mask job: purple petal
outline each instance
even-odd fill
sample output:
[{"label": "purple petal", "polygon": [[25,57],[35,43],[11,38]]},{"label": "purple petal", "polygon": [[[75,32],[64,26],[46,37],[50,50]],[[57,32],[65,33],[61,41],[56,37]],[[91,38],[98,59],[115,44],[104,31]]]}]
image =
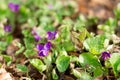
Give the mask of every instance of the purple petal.
[{"label": "purple petal", "polygon": [[38,41],[42,38],[38,35],[34,35],[35,40]]},{"label": "purple petal", "polygon": [[41,44],[37,44],[36,48],[40,51],[41,50],[45,47]]},{"label": "purple petal", "polygon": [[51,42],[47,42],[44,46],[45,51],[46,50],[50,50],[51,46]]},{"label": "purple petal", "polygon": [[39,51],[38,55],[40,56],[44,56],[43,57],[48,55],[48,51],[46,50],[42,50],[40,51]]},{"label": "purple petal", "polygon": [[33,27],[31,33],[34,35],[38,35],[36,31],[38,29],[35,27]]},{"label": "purple petal", "polygon": [[18,12],[19,11],[19,7],[20,7],[18,4],[10,3],[9,2],[8,6],[11,10],[13,12]]},{"label": "purple petal", "polygon": [[110,53],[108,52],[102,52],[101,56],[103,60],[107,60],[105,59],[110,58]]},{"label": "purple petal", "polygon": [[37,34],[36,29],[37,28],[33,27],[31,32],[33,35],[35,40],[38,41],[42,38]]},{"label": "purple petal", "polygon": [[33,28],[31,32],[33,35],[37,35],[37,34]]},{"label": "purple petal", "polygon": [[12,31],[11,28],[13,28],[9,25],[5,25],[7,26],[4,26],[4,31],[7,32],[11,32]]},{"label": "purple petal", "polygon": [[54,32],[48,31],[47,34],[47,38],[48,40],[52,40],[55,39],[57,32],[55,30]]}]

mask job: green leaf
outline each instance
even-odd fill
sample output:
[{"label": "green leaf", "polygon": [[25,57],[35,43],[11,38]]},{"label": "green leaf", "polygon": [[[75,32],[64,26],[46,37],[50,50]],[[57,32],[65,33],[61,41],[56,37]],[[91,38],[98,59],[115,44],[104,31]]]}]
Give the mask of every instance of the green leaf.
[{"label": "green leaf", "polygon": [[72,72],[72,73],[77,79],[78,80],[93,80],[91,76],[90,75],[90,74],[86,73],[88,72],[85,72],[82,70],[73,69]]},{"label": "green leaf", "polygon": [[119,80],[120,80],[120,78],[116,79]]},{"label": "green leaf", "polygon": [[3,55],[3,57],[5,61],[7,64],[8,65],[11,63],[12,59],[12,57],[7,55]]},{"label": "green leaf", "polygon": [[52,55],[50,53],[48,56],[44,57],[44,62],[48,67],[52,62]]},{"label": "green leaf", "polygon": [[111,34],[113,34],[115,31],[116,26],[117,28],[117,20],[113,18],[109,18],[105,23],[106,24],[98,25],[98,29],[100,29],[104,31],[104,33]]},{"label": "green leaf", "polygon": [[2,67],[2,63],[0,63],[0,69]]},{"label": "green leaf", "polygon": [[94,55],[90,53],[83,53],[79,56],[79,60],[80,64],[84,67],[87,66],[87,65],[92,67],[93,68],[97,68],[99,66],[100,68],[101,64],[99,62],[97,57],[96,56],[92,56]]},{"label": "green leaf", "polygon": [[39,59],[31,59],[30,62],[33,66],[41,72],[45,71],[46,69],[46,65],[44,65],[42,61]]},{"label": "green leaf", "polygon": [[33,18],[29,18],[28,21],[29,26],[32,27],[37,24],[37,21]]},{"label": "green leaf", "polygon": [[96,25],[94,24],[98,24],[98,18],[94,16],[88,16],[87,19],[88,17],[86,25],[90,27],[91,26]]},{"label": "green leaf", "polygon": [[[70,32],[71,26],[67,25],[63,25],[60,27],[61,33],[60,31],[61,35],[60,33],[58,37],[59,41],[56,40],[56,42],[59,44],[56,44],[60,46],[56,46],[59,48],[63,48],[67,51],[71,51],[75,50],[75,48],[72,42],[71,43]],[[62,45],[61,43],[62,41]],[[67,35],[67,36],[66,37],[66,35]]]},{"label": "green leaf", "polygon": [[109,29],[113,31],[117,25],[117,23],[116,19],[112,18],[110,18],[104,23],[109,26],[111,27]]},{"label": "green leaf", "polygon": [[6,49],[7,45],[7,42],[0,41],[0,49],[1,51]]},{"label": "green leaf", "polygon": [[56,65],[58,70],[61,72],[67,71],[65,70],[68,68],[70,61],[70,57],[69,56],[61,55],[63,56],[59,56],[56,61]]},{"label": "green leaf", "polygon": [[7,15],[8,17],[8,13],[9,11],[7,7],[5,2],[7,1],[1,0],[0,5],[0,13],[1,17],[0,15],[0,20],[4,19]]},{"label": "green leaf", "polygon": [[9,34],[6,38],[6,42],[9,43],[13,40],[13,37],[10,35]]},{"label": "green leaf", "polygon": [[29,30],[24,30],[26,29],[22,30],[22,34],[26,37],[30,37],[31,35]]},{"label": "green leaf", "polygon": [[34,38],[30,37],[25,37],[27,38],[24,38],[25,47],[28,49],[33,49],[35,47],[34,42]]},{"label": "green leaf", "polygon": [[25,17],[22,18],[28,17],[30,14],[30,9],[26,7],[23,5],[21,5],[20,10],[21,15]]},{"label": "green leaf", "polygon": [[94,77],[96,77],[101,76],[103,72],[101,68],[102,67],[97,67],[94,71]]},{"label": "green leaf", "polygon": [[117,19],[120,19],[120,4],[119,2],[117,6],[114,10],[114,13]]},{"label": "green leaf", "polygon": [[24,47],[23,46],[20,42],[16,42],[16,45],[20,48]]},{"label": "green leaf", "polygon": [[64,47],[66,51],[71,51],[75,50],[75,48],[72,42],[70,40],[68,41],[64,41],[66,42],[62,43],[62,47]]},{"label": "green leaf", "polygon": [[[14,55],[17,55],[21,53],[25,50],[25,47],[24,46],[22,47],[14,53],[16,54]],[[26,52],[25,55],[27,56]]]},{"label": "green leaf", "polygon": [[58,80],[59,77],[58,76],[55,69],[53,69],[52,74],[52,76],[53,80]]},{"label": "green leaf", "polygon": [[[69,41],[70,39],[70,32],[71,26],[67,25],[64,25],[60,27],[61,31],[60,37],[62,37],[60,38],[64,40],[62,41]],[[66,37],[66,35],[67,35],[67,36]]]},{"label": "green leaf", "polygon": [[79,38],[81,42],[82,40],[82,43],[85,39],[87,35],[87,30],[85,29],[80,33]]},{"label": "green leaf", "polygon": [[104,49],[104,42],[106,38],[104,35],[98,35],[98,36],[86,39],[83,44],[85,48],[89,51],[94,54],[100,54]]},{"label": "green leaf", "polygon": [[120,72],[120,54],[118,53],[114,53],[111,55],[110,62],[111,64],[115,75],[118,75],[118,72]]},{"label": "green leaf", "polygon": [[81,76],[79,80],[93,80],[91,76],[86,72],[81,72]]},{"label": "green leaf", "polygon": [[67,56],[68,55],[66,50],[63,48],[59,50],[59,54],[61,54],[59,56],[63,55]]},{"label": "green leaf", "polygon": [[90,53],[82,53],[79,57],[79,61],[83,68],[84,66],[85,70],[87,68],[89,68],[90,72],[94,72],[94,75],[93,73],[94,77],[96,77],[102,75],[103,71],[101,67],[102,67],[100,63],[101,62],[99,62],[97,57]]},{"label": "green leaf", "polygon": [[24,54],[27,58],[36,54],[37,53],[33,50],[27,49],[24,53]]},{"label": "green leaf", "polygon": [[52,61],[54,64],[58,55],[58,51],[54,49],[53,48],[52,59]]},{"label": "green leaf", "polygon": [[28,69],[25,65],[17,64],[17,69],[20,71],[24,72],[28,72]]},{"label": "green leaf", "polygon": [[76,69],[72,69],[72,74],[79,79],[81,77],[81,73],[77,70]]},{"label": "green leaf", "polygon": [[82,30],[86,27],[87,20],[84,15],[80,14],[75,24],[74,23],[74,28],[72,28],[76,31],[77,30],[81,31]]},{"label": "green leaf", "polygon": [[70,56],[70,62],[78,62],[79,60],[80,59],[76,56]]}]

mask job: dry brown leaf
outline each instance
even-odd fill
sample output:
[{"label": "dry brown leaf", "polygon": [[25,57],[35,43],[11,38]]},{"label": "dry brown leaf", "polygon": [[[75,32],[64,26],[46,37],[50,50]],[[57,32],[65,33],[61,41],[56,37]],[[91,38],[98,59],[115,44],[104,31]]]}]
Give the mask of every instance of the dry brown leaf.
[{"label": "dry brown leaf", "polygon": [[65,76],[64,80],[76,80],[71,77],[71,76],[65,75]]},{"label": "dry brown leaf", "polygon": [[94,79],[95,80],[103,80],[103,76],[99,76]]},{"label": "dry brown leaf", "polygon": [[12,55],[19,49],[17,45],[15,44],[18,42],[20,42],[20,39],[14,39],[10,45],[9,44],[6,50],[6,52],[8,55]]},{"label": "dry brown leaf", "polygon": [[15,80],[11,77],[10,73],[7,72],[4,68],[0,68],[0,80]]},{"label": "dry brown leaf", "polygon": [[91,0],[91,3],[98,5],[99,3],[99,5],[103,5],[109,8],[112,7],[111,2],[110,0]]},{"label": "dry brown leaf", "polygon": [[74,32],[76,31],[71,31],[71,39],[73,43],[74,45],[75,43],[75,48],[80,51],[82,50],[83,46],[82,40],[81,42],[78,38],[78,37],[80,33]]},{"label": "dry brown leaf", "polygon": [[119,44],[120,42],[120,38],[114,34],[113,33],[112,38],[114,44]]}]

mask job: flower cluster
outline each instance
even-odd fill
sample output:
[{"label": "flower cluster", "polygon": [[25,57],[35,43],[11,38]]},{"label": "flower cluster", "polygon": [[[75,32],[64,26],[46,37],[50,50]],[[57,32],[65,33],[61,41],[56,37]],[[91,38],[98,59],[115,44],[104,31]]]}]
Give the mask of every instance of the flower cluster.
[{"label": "flower cluster", "polygon": [[20,7],[18,4],[15,4],[10,2],[8,5],[8,6],[11,10],[13,12],[18,12]]},{"label": "flower cluster", "polygon": [[39,44],[38,43],[36,47],[38,50],[38,55],[41,56],[47,56],[49,51],[51,47],[51,42],[47,42],[45,45]]},{"label": "flower cluster", "polygon": [[110,58],[110,53],[108,52],[102,52],[101,55],[102,59],[105,60],[108,58]]},{"label": "flower cluster", "polygon": [[[51,45],[51,42],[48,42],[43,45],[44,44],[37,44],[36,48],[38,49],[38,54],[39,56],[43,56],[43,57],[48,55],[49,50],[50,51],[52,43]],[[47,40],[54,40],[56,37],[57,32],[55,30],[54,32],[48,31],[47,34]],[[35,39],[38,40],[40,39],[39,35],[36,33],[34,29],[32,30],[32,34],[33,34]]]},{"label": "flower cluster", "polygon": [[56,31],[50,32],[52,31],[48,31],[47,34],[47,38],[48,40],[52,40],[55,39],[57,32]]}]

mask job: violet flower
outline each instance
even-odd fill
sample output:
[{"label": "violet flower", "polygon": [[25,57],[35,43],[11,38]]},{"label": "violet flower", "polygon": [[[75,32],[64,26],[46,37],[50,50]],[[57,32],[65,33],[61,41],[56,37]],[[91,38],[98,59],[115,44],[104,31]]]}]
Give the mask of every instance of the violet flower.
[{"label": "violet flower", "polygon": [[34,39],[37,41],[38,41],[42,38],[38,35],[34,35]]},{"label": "violet flower", "polygon": [[45,51],[46,50],[50,50],[51,46],[51,42],[47,42],[44,46]]},{"label": "violet flower", "polygon": [[31,32],[34,36],[35,35],[37,34],[35,30],[36,30],[35,26],[34,29],[33,27]]},{"label": "violet flower", "polygon": [[108,52],[102,52],[101,55],[102,59],[105,60],[108,58],[110,58],[110,53]]},{"label": "violet flower", "polygon": [[33,27],[31,34],[32,32],[33,35],[35,40],[38,41],[42,38],[37,34],[37,33]]},{"label": "violet flower", "polygon": [[13,12],[18,12],[20,7],[18,4],[15,4],[11,2],[8,4],[8,6],[11,10]]},{"label": "violet flower", "polygon": [[43,49],[44,50],[39,51],[38,54],[38,55],[43,57],[48,55],[48,51]]},{"label": "violet flower", "polygon": [[56,38],[56,36],[57,32],[55,30],[54,32],[48,31],[47,34],[47,38],[48,40],[52,40]]},{"label": "violet flower", "polygon": [[7,32],[11,32],[12,31],[12,27],[10,25],[6,25],[5,27],[4,25],[4,31]]},{"label": "violet flower", "polygon": [[40,44],[37,44],[36,48],[40,51],[41,50],[44,48],[44,45]]},{"label": "violet flower", "polygon": [[51,47],[51,43],[49,42],[48,41],[45,45],[39,44],[38,43],[36,47],[38,50],[38,55],[43,57],[48,55],[48,53]]}]

